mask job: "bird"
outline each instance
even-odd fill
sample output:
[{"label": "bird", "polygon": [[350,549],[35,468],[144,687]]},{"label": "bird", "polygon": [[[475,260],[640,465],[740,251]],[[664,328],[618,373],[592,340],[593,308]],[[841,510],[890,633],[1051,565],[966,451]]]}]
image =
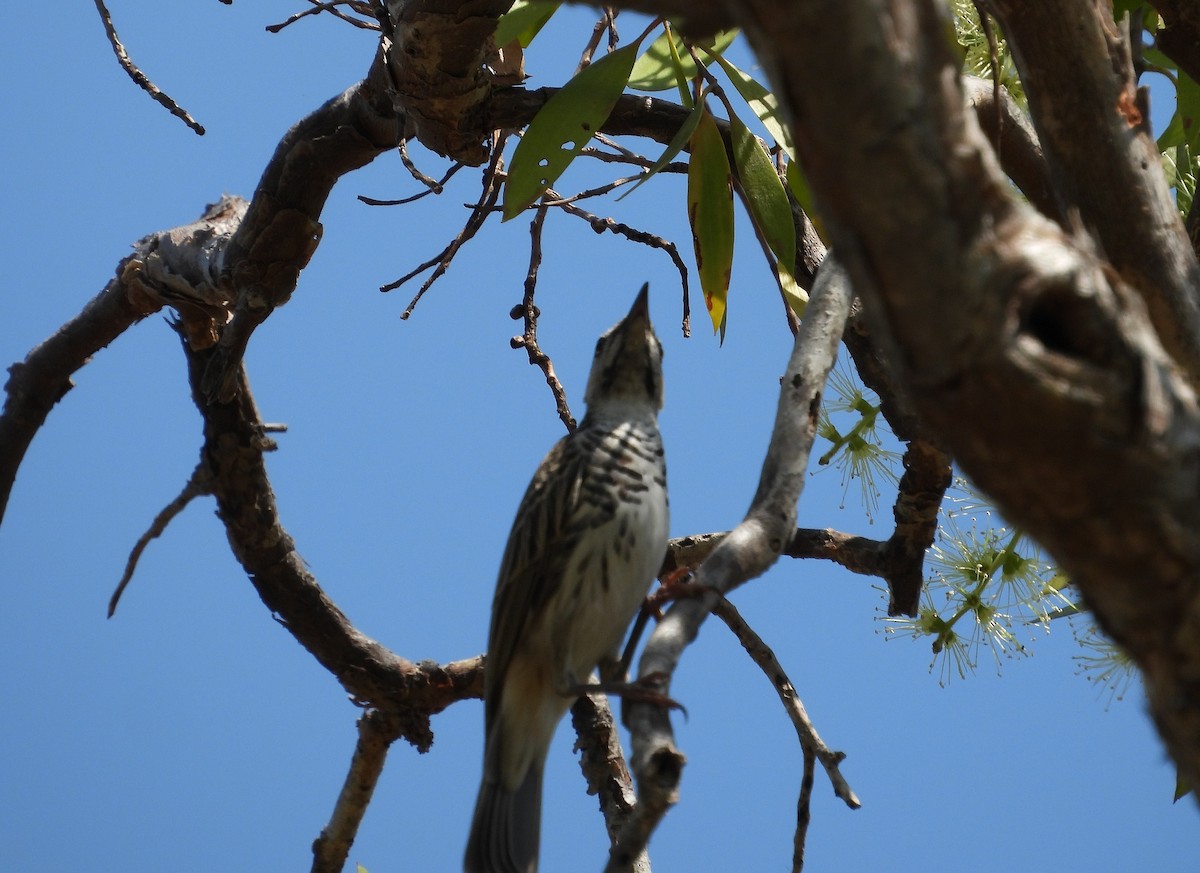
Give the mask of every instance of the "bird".
[{"label": "bird", "polygon": [[604,657],[614,657],[666,556],[669,514],[664,451],[656,417],[663,404],[662,347],[649,321],[648,284],[643,286],[627,315],[598,339],[585,394],[586,414],[577,429],[560,440],[540,463],[521,501],[502,558],[494,597],[485,666],[485,741],[483,774],[464,859],[464,873],[535,873],[538,864],[543,768],[555,727]]}]

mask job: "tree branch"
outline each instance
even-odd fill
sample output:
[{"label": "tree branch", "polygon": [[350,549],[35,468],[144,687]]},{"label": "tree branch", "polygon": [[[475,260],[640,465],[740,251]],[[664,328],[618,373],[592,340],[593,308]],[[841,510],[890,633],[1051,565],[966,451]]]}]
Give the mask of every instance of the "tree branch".
[{"label": "tree branch", "polygon": [[[745,518],[695,571],[694,582],[706,594],[675,602],[646,644],[638,669],[639,681],[667,692],[674,669],[718,598],[742,583],[761,574],[775,562],[794,533],[798,501],[816,428],[825,379],[834,360],[851,301],[850,284],[819,272],[784,378],[775,424],[755,496]],[[654,704],[628,701],[625,720],[631,732],[633,767],[638,783],[638,812],[624,829],[606,869],[626,870],[648,840],[651,832],[676,799],[684,758],[675,746],[667,710]]]},{"label": "tree branch", "polygon": [[482,656],[443,665],[426,661],[416,664],[400,657],[355,629],[319,586],[278,518],[274,497],[263,462],[263,452],[273,446],[267,438],[244,373],[239,365],[234,399],[230,403],[208,402],[201,387],[208,356],[184,344],[194,401],[204,420],[204,460],[212,474],[211,487],[233,551],[264,603],[294,638],[333,674],[357,703],[388,711],[398,719],[398,734],[424,752],[433,740],[428,718],[460,699],[482,696]]},{"label": "tree branch", "polygon": [[[580,696],[571,709],[572,724],[577,734],[575,748],[580,754],[580,767],[588,786],[588,794],[597,796],[611,845],[615,846],[622,830],[636,809],[636,800],[631,777],[620,743],[619,733],[606,696],[601,693]],[[643,850],[632,866],[634,873],[650,873],[649,857]]]},{"label": "tree branch", "polygon": [[198,348],[214,342],[214,325],[225,322],[227,302],[216,281],[216,257],[220,247],[237,226],[247,204],[236,198],[222,198],[192,224],[148,236],[135,243],[135,252],[118,263],[116,276],[73,318],[29,353],[24,361],[10,366],[4,407],[0,415],[0,517],[2,521],[15,477],[30,443],[52,409],[73,386],[71,376],[94,355],[139,321],[169,304],[181,315],[182,327]]},{"label": "tree branch", "polygon": [[372,710],[363,714],[357,722],[358,737],[348,772],[329,822],[314,842],[312,873],[341,873],[383,768],[391,744],[402,735],[403,731],[395,715],[379,710]]}]

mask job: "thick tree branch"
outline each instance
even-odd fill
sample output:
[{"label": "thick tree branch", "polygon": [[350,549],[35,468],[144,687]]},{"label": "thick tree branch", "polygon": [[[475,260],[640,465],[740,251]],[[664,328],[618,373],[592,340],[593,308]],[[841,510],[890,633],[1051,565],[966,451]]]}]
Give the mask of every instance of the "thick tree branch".
[{"label": "thick tree branch", "polygon": [[[1172,755],[1191,784],[1200,784],[1200,536],[1200,414],[1194,393],[1160,346],[1142,299],[1099,259],[1085,236],[1069,235],[1014,199],[974,118],[964,113],[957,58],[945,39],[944,6],[931,0],[783,3],[778,0],[748,0],[743,23],[795,120],[796,140],[829,230],[881,338],[895,342],[887,357],[901,367],[920,414],[976,483],[995,498],[1007,517],[1035,537],[1074,578],[1101,623],[1136,660],[1146,677],[1151,709]],[[1157,156],[1131,161],[1146,137],[1130,120],[1137,103],[1109,53],[1111,36],[1100,29],[1101,71],[1094,57],[1078,58],[1074,40],[1096,31],[1096,6],[1059,4],[1045,34],[1030,34],[1022,52],[1060,35],[1051,51],[1077,58],[1070,82],[1101,76],[1100,92],[1071,90],[1071,101],[1105,117],[1104,126],[1124,108],[1123,127],[1063,126],[1085,146],[1109,154],[1090,179],[1109,179],[1115,191],[1131,184],[1139,193],[1110,201],[1111,214],[1095,216],[1111,229],[1146,224],[1150,236],[1132,248],[1122,239],[1122,275],[1144,278],[1163,271],[1165,295],[1192,294],[1189,242],[1158,206]],[[1072,151],[1056,128],[1050,146],[1052,173],[1065,173],[1066,191],[1098,209],[1077,171],[1062,159]],[[1035,4],[1024,4],[1018,42],[1044,17]],[[1195,332],[1170,346],[1186,363]],[[1040,99],[1059,110],[1048,79],[1042,78]],[[1042,118],[1043,130],[1079,114],[1062,106],[1065,115]],[[906,204],[905,210],[879,210],[879,202]],[[1050,70],[1061,70],[1062,61],[1046,58]],[[1193,330],[1177,323],[1167,333]]]},{"label": "thick tree branch", "polygon": [[[705,595],[675,602],[647,642],[638,668],[639,681],[655,685],[665,694],[677,663],[719,597],[769,568],[777,559],[794,532],[797,506],[816,429],[825,381],[834,360],[851,301],[849,283],[821,273],[817,278],[782,384],[776,420],[757,490],[745,518],[695,571],[694,581]],[[631,731],[633,768],[638,782],[638,807],[609,858],[608,870],[626,870],[644,846],[655,826],[676,799],[684,758],[675,746],[667,710],[656,704],[628,701],[625,720]]]},{"label": "thick tree branch", "polygon": [[1200,384],[1200,267],[1161,171],[1157,146],[1149,134],[1147,91],[1136,89],[1127,35],[1113,23],[1110,5],[1084,0],[1049,5],[1038,0],[991,0],[1016,60],[1062,211],[1077,210],[1086,228],[1098,238],[1106,259],[1142,294],[1162,345],[1189,376],[1194,387]]}]

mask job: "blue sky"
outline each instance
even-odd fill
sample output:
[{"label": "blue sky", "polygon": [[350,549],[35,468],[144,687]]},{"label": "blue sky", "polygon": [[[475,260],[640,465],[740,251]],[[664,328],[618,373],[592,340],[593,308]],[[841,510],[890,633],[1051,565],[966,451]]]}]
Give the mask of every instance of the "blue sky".
[{"label": "blue sky", "polygon": [[[336,683],[272,620],[231,556],[210,500],[197,500],[147,552],[114,620],[104,610],[133,542],[187,480],[201,437],[174,334],[154,316],[96,356],[32,444],[0,532],[3,741],[0,745],[0,839],[11,870],[307,870],[310,845],[327,819],[353,748],[355,710]],[[368,209],[355,196],[402,197],[418,190],[394,156],[386,156],[337,185],[324,215],[325,237],[292,300],[256,334],[247,363],[264,418],[289,424],[269,462],[283,520],[322,585],[359,628],[410,659],[454,660],[483,650],[495,570],[517,502],[537,462],[562,431],[540,373],[508,345],[528,257],[528,222],[490,223],[404,323],[410,286],[383,296],[376,290],[438,251],[456,233],[477,193],[477,176],[463,170],[445,195],[401,209]],[[848,753],[843,770],[864,804],[853,813],[840,805],[818,772],[807,869],[956,871],[1177,869],[1193,855],[1200,831],[1194,803],[1170,804],[1173,776],[1136,692],[1108,709],[1071,659],[1078,650],[1065,627],[1035,641],[1034,654],[941,688],[927,643],[884,639],[879,585],[823,563],[788,561],[735,594],[734,603],[777,652],[827,743]],[[8,120],[0,185],[6,207],[0,360],[18,361],[101,289],[132,242],[149,232],[191,221],[223,192],[248,196],[280,136],[300,117],[362,76],[373,54],[372,36],[331,20],[309,19],[274,36],[263,31],[301,3],[171,4],[113,0],[110,8],[133,59],[210,130],[200,139],[135,88],[116,64],[90,3],[51,16],[34,3],[8,9],[0,110]],[[675,535],[726,529],[738,521],[754,490],[790,342],[770,276],[744,223],[724,348],[709,334],[697,296],[693,338],[681,338],[678,277],[666,256],[551,215],[539,292],[541,343],[553,357],[577,416],[594,337],[616,320],[646,279],[666,357],[667,405],[663,414]],[[691,714],[676,730],[688,760],[680,800],[650,844],[656,871],[785,869],[789,863],[801,753],[769,685],[716,621],[688,652],[672,689]],[[436,717],[430,754],[396,745],[351,857],[374,872],[457,869],[478,781],[483,707],[471,700]],[[599,869],[606,840],[562,729],[547,766],[542,869]],[[594,209],[675,240],[690,263],[681,177]],[[888,512],[871,524],[834,470],[809,477],[799,523],[886,537]],[[531,86],[561,83],[578,53],[534,47]],[[559,45],[580,45],[591,14],[574,10]],[[444,163],[415,149],[420,167],[438,176]]]}]

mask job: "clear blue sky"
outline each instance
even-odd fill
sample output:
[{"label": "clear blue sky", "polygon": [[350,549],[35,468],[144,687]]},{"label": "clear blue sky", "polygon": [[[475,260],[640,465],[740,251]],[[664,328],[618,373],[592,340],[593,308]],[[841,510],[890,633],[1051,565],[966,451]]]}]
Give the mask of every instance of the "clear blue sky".
[{"label": "clear blue sky", "polygon": [[[103,615],[131,545],[192,472],[201,439],[174,334],[154,316],[95,357],[32,445],[0,531],[0,695],[4,700],[0,771],[0,839],[7,869],[52,872],[307,870],[311,844],[328,818],[354,744],[356,711],[334,681],[272,620],[231,556],[210,500],[197,500],[148,551],[115,619]],[[359,628],[410,659],[454,660],[483,650],[496,565],[520,494],[540,458],[562,431],[540,374],[507,344],[527,262],[527,222],[489,225],[405,323],[409,287],[383,297],[376,289],[440,250],[464,220],[478,177],[464,170],[446,194],[400,210],[368,209],[354,196],[400,197],[418,190],[393,155],[339,182],[324,214],[325,238],[291,301],[256,334],[247,363],[265,419],[290,425],[269,463],[283,519],[322,585]],[[927,643],[883,639],[879,586],[823,563],[790,561],[738,592],[734,602],[777,652],[827,742],[849,753],[843,769],[864,805],[848,812],[818,772],[807,869],[958,871],[1183,869],[1192,865],[1200,827],[1194,803],[1170,804],[1174,778],[1136,692],[1107,710],[1070,658],[1078,649],[1065,631],[1036,640],[1035,655],[939,688]],[[92,8],[15,4],[7,10],[0,110],[5,115],[0,360],[16,362],[103,287],[133,240],[191,220],[224,192],[248,196],[278,139],[294,121],[362,76],[373,53],[372,36],[329,19],[309,19],[273,37],[262,29],[305,4],[112,1],[112,11],[133,59],[210,130],[200,139],[135,88],[116,64]],[[771,281],[745,225],[724,349],[709,335],[698,296],[693,338],[680,337],[678,279],[666,255],[594,233],[573,218],[550,216],[539,296],[542,345],[553,356],[577,416],[593,342],[649,279],[653,315],[666,348],[667,406],[663,414],[675,536],[734,525],[752,496],[790,343]],[[651,844],[655,871],[780,870],[789,865],[801,753],[771,689],[721,625],[711,621],[685,658],[672,692],[691,713],[676,729],[688,761],[680,799]],[[481,765],[482,706],[473,700],[437,716],[429,755],[396,745],[351,857],[375,873],[458,868]],[[600,869],[606,840],[562,729],[547,765],[543,870]],[[679,177],[596,209],[675,240],[691,262]],[[871,526],[833,471],[812,476],[801,502],[801,523],[886,537],[888,512]],[[589,26],[590,12],[572,11],[571,51],[530,56],[531,86],[561,83]],[[437,176],[444,164],[416,150],[422,169]]]}]

